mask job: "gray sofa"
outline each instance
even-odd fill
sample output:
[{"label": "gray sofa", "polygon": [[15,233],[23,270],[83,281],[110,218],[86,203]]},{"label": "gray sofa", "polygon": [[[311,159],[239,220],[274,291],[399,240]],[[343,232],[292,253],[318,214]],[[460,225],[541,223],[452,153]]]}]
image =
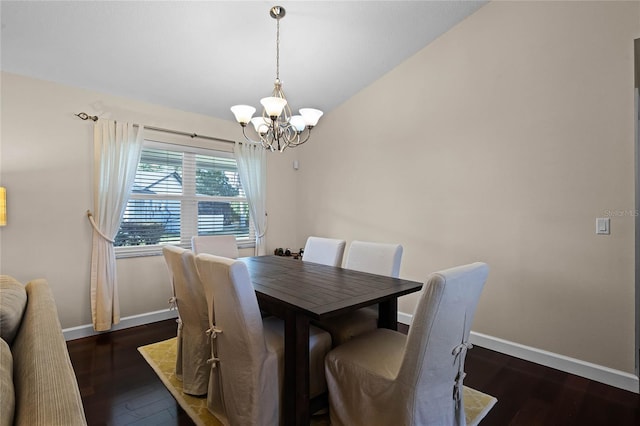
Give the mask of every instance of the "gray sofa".
[{"label": "gray sofa", "polygon": [[42,279],[31,281],[25,286],[8,275],[0,275],[0,414],[0,426],[11,425],[37,426],[42,425],[52,426],[57,425],[64,426],[87,425],[78,386],[58,317],[55,302],[47,281]]}]

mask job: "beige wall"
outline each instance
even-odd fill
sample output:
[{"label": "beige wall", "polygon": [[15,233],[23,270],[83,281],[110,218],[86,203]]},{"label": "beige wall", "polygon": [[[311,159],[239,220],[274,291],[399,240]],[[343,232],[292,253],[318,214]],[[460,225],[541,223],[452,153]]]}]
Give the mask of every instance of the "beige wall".
[{"label": "beige wall", "polygon": [[[46,277],[52,286],[62,324],[64,328],[90,324],[89,273],[91,250],[91,229],[84,212],[92,207],[93,125],[72,115],[81,111],[121,120],[230,139],[239,138],[240,132],[235,123],[80,89],[6,73],[1,73],[1,133],[0,158],[1,184],[7,187],[8,209],[8,225],[0,229],[0,273],[12,275],[23,282],[40,277]],[[161,256],[117,260],[122,317],[166,309],[170,286],[166,267]],[[267,244],[270,250],[279,245],[296,246],[295,227],[295,200],[296,176],[291,166],[292,154],[281,156],[270,156],[268,162],[268,183],[270,222]],[[253,255],[253,250],[243,250],[240,254]]]},{"label": "beige wall", "polygon": [[[268,167],[269,252],[276,247],[299,248],[309,234],[402,243],[405,249],[401,276],[422,281],[430,271],[477,260],[489,262],[492,271],[473,326],[475,331],[628,372],[633,372],[634,300],[634,264],[633,216],[613,216],[610,236],[595,236],[595,217],[634,209],[633,39],[640,37],[639,2],[576,3],[492,2],[324,118],[311,143],[281,155],[270,155]],[[50,279],[64,328],[89,324],[89,269],[91,232],[84,213],[91,205],[92,125],[73,117],[74,112],[105,112],[112,118],[233,139],[239,132],[233,123],[94,92],[1,73],[1,183],[8,188],[9,225],[0,229],[0,270],[24,281],[40,276]],[[123,317],[166,308],[168,281],[161,256],[118,260]],[[416,297],[403,298],[399,310],[412,313]],[[290,162],[298,157],[301,170],[294,172]]]},{"label": "beige wall", "polygon": [[[640,37],[640,2],[492,2],[325,117],[313,141],[300,151],[299,238],[315,235],[403,243],[405,251],[400,276],[423,281],[431,271],[478,260],[487,262],[492,269],[473,326],[474,331],[628,372],[634,369],[634,217],[634,150],[633,39]],[[612,218],[610,236],[595,235],[595,219],[608,213],[630,215]],[[400,301],[400,310],[411,314],[416,298],[409,296]]]}]

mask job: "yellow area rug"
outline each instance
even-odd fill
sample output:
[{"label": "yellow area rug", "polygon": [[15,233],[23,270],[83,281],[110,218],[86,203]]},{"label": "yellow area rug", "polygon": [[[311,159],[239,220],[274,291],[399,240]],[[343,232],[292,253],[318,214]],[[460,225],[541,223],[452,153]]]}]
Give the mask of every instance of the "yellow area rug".
[{"label": "yellow area rug", "polygon": [[[182,383],[174,375],[176,356],[176,338],[166,340],[138,348],[138,350],[184,410],[197,426],[215,426],[223,424],[207,410],[206,398],[193,397],[182,392]],[[497,402],[496,398],[465,386],[464,391],[465,414],[468,426],[476,426]],[[312,416],[311,426],[326,426],[330,425],[328,415]]]}]

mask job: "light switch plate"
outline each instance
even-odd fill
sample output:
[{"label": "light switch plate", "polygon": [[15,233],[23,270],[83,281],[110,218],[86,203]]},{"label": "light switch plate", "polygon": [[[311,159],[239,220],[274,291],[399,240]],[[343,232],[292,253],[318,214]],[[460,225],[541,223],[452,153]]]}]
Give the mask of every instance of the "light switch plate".
[{"label": "light switch plate", "polygon": [[610,218],[597,218],[596,221],[596,234],[603,235],[609,235],[610,233]]}]

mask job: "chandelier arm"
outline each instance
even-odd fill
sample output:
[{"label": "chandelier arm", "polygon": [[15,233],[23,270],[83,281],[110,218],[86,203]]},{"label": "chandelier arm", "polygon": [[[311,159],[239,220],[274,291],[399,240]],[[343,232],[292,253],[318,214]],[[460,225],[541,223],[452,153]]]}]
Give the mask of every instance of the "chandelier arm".
[{"label": "chandelier arm", "polygon": [[298,146],[300,143],[300,136],[296,133],[291,136],[287,139],[287,142],[286,147],[294,148]]},{"label": "chandelier arm", "polygon": [[287,147],[294,148],[300,145],[301,144],[300,139],[300,134],[296,133],[295,138],[295,140],[292,140]]},{"label": "chandelier arm", "polygon": [[248,142],[261,145],[265,148],[269,148],[272,152],[274,151],[273,147],[271,145],[265,137],[259,133],[257,133],[257,134],[261,141],[257,141],[252,139],[248,136],[247,137],[246,128],[248,126],[242,126],[242,135],[247,141]]},{"label": "chandelier arm", "polygon": [[244,126],[242,126],[242,132],[245,139],[249,142],[255,142],[251,140],[246,134],[246,125]]},{"label": "chandelier arm", "polygon": [[258,134],[260,138],[260,142],[264,148],[267,148],[274,153],[275,149],[273,145],[276,140],[274,136],[273,122],[271,126],[270,126],[268,131],[263,134],[264,133],[258,133]]},{"label": "chandelier arm", "polygon": [[[292,113],[289,103],[287,102],[284,107],[282,115],[283,117],[282,121],[284,121],[288,123],[293,114]],[[286,97],[282,88],[281,81],[280,84],[278,88],[279,93],[278,97],[279,96],[284,99],[286,99]]]},{"label": "chandelier arm", "polygon": [[301,145],[308,141],[310,139],[311,131],[312,127],[311,126],[307,126],[306,129],[307,131],[305,139],[300,142],[297,144],[295,145],[297,146]]},{"label": "chandelier arm", "polygon": [[280,132],[281,139],[285,141],[287,145],[294,143],[295,137],[297,133],[290,123],[282,121],[278,123]]},{"label": "chandelier arm", "polygon": [[266,140],[262,137],[261,138],[261,146],[262,144],[263,148],[268,149],[272,152],[276,151],[275,150],[275,149],[272,144],[271,144]]}]

